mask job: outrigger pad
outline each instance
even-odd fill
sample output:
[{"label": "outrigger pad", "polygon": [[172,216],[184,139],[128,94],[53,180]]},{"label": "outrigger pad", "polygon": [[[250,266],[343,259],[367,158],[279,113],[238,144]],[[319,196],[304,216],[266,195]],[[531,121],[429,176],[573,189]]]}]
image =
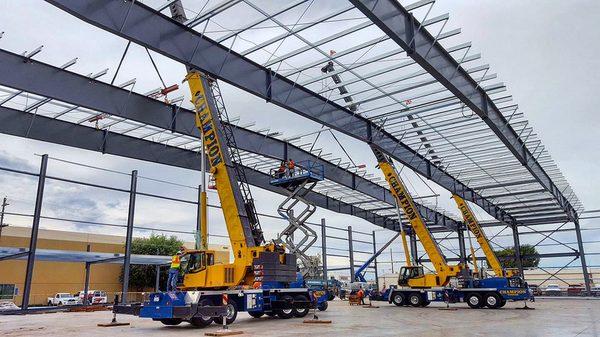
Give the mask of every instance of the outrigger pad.
[{"label": "outrigger pad", "polygon": [[206,331],[205,336],[227,336],[243,334],[245,333],[243,331],[229,330],[219,330],[217,331],[211,332],[207,332]]},{"label": "outrigger pad", "polygon": [[310,319],[307,319],[303,321],[303,323],[312,324],[329,324],[333,322],[330,320],[311,319]]},{"label": "outrigger pad", "polygon": [[102,327],[107,327],[124,326],[128,326],[131,324],[128,322],[112,322],[110,323],[98,323],[97,326]]}]

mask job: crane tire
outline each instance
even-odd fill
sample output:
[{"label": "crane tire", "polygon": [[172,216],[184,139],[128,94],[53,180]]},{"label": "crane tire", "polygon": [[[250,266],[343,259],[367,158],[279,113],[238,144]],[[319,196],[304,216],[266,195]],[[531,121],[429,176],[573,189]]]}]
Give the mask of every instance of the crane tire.
[{"label": "crane tire", "polygon": [[422,306],[423,300],[423,299],[420,293],[411,293],[408,298],[408,301],[410,305],[414,307],[418,307]]},{"label": "crane tire", "polygon": [[494,292],[489,292],[484,295],[484,300],[485,306],[486,306],[491,309],[495,309],[499,308],[502,301],[502,298],[498,293]]},{"label": "crane tire", "polygon": [[476,309],[481,308],[484,304],[482,297],[479,293],[472,293],[467,296],[465,300],[470,308]]},{"label": "crane tire", "polygon": [[393,303],[397,306],[401,306],[406,305],[406,296],[402,293],[399,292],[392,295],[392,303]]}]

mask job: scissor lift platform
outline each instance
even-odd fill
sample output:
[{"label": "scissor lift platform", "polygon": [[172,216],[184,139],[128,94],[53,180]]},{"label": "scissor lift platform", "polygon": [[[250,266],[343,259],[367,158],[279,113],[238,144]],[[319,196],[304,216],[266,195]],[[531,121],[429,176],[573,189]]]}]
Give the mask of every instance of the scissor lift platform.
[{"label": "scissor lift platform", "polygon": [[316,182],[324,180],[324,166],[311,161],[303,161],[296,164],[296,169],[292,172],[287,173],[289,174],[278,172],[277,168],[271,170],[271,177],[270,184],[274,186],[280,186],[289,189],[293,189],[298,186],[303,184]]},{"label": "scissor lift platform", "polygon": [[[305,276],[314,276],[318,271],[318,267],[306,252],[317,241],[317,236],[316,232],[304,224],[308,219],[316,210],[316,206],[304,197],[315,187],[315,185],[320,181],[324,180],[324,166],[311,161],[303,161],[296,164],[296,168],[292,170],[271,169],[271,185],[283,187],[288,190],[288,196],[279,206],[277,212],[283,218],[288,220],[289,224],[278,236],[275,241],[282,244],[285,244],[288,250],[299,258],[305,270]],[[295,231],[298,235],[294,238]]]}]

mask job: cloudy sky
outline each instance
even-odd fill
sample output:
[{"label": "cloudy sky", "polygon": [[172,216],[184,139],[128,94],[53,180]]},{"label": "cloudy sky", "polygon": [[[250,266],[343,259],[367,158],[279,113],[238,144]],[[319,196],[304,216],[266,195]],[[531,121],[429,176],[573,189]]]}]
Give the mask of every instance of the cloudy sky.
[{"label": "cloudy sky", "polygon": [[[600,17],[600,4],[596,1],[460,1],[438,0],[431,15],[450,14],[447,30],[462,27],[460,40],[473,42],[474,48],[508,86],[515,99],[588,210],[600,209],[600,183],[595,174],[600,168],[600,143],[596,140],[600,117],[597,113],[600,60],[598,56],[600,36],[596,23]],[[86,74],[109,68],[109,72],[102,80],[110,82],[126,42],[81,21],[40,0],[0,1],[0,31],[5,32],[0,42],[0,48],[19,53],[44,45],[43,51],[35,59],[59,66],[74,57],[80,58],[71,71]],[[126,189],[129,185],[127,173],[136,168],[141,176],[139,190],[190,200],[195,200],[200,175],[194,172],[7,136],[0,135],[0,166],[37,172],[40,158],[37,154],[47,153],[52,157],[116,171],[110,172],[52,160],[48,173]],[[44,216],[106,223],[119,226],[125,224],[128,200],[125,194],[49,181],[43,211]],[[291,135],[319,130],[319,126],[227,85],[222,85],[229,112],[245,122],[256,122],[256,129],[267,127]],[[192,231],[195,223],[195,206],[139,196],[135,221],[136,226],[179,231]],[[141,93],[161,86],[143,47],[132,45],[115,83],[137,78],[135,91]],[[29,177],[0,172],[0,195],[6,195],[10,200],[9,212],[32,213],[36,181]],[[322,216],[333,226],[344,227],[349,225],[366,232],[380,229],[357,218],[320,210],[310,220],[317,223]],[[42,224],[43,228],[63,229],[120,234],[124,233],[123,228],[45,219]],[[181,65],[164,57],[153,54],[166,84],[180,83],[186,71]],[[377,174],[366,146],[343,136],[339,136],[345,148],[356,163],[368,163],[370,171]],[[260,213],[275,214],[276,203],[281,197],[267,192],[254,190]],[[415,194],[430,194],[429,188],[409,172],[402,172]],[[285,225],[283,221],[265,217],[262,221],[268,237],[273,237]],[[325,134],[316,145],[343,157],[342,149]],[[431,184],[431,188],[442,196],[431,202],[444,206],[451,214],[455,212],[446,192]],[[7,222],[16,225],[30,225],[30,218],[9,215]],[[210,210],[211,223],[218,224],[223,222],[219,209]],[[585,241],[600,240],[600,231],[584,231]],[[192,9],[203,8],[205,1],[183,1]],[[555,236],[569,243],[576,241],[571,232]],[[383,243],[392,233],[378,230],[378,242]],[[340,1],[321,1],[316,6],[337,7]],[[497,242],[509,245],[509,232],[504,231]],[[545,246],[539,249],[544,252],[565,251],[561,247]],[[211,226],[212,234],[226,234],[222,225]],[[569,262],[563,258],[543,262],[549,266]],[[586,250],[600,253],[600,244],[589,243]],[[581,227],[598,227],[595,220],[584,220]],[[534,243],[540,240],[539,236],[529,235],[521,241]],[[395,260],[400,260],[400,245],[393,246]],[[600,258],[590,255],[588,263],[600,265]],[[331,240],[331,248],[343,248],[344,243]],[[370,250],[369,245],[358,243],[355,249]],[[210,193],[210,203],[218,204],[217,195]],[[166,184],[144,178],[164,180],[180,185]],[[226,239],[213,237],[211,242],[226,243]],[[192,235],[177,234],[186,240],[192,240]],[[333,259],[333,263],[344,264],[344,259]],[[149,231],[138,231],[136,235],[147,235]],[[449,242],[448,247],[456,250],[456,244]],[[143,1],[154,5],[163,1]],[[480,209],[476,211],[483,218],[487,218]],[[358,260],[367,256],[358,253]],[[264,0],[265,6],[274,4]],[[382,270],[390,270],[387,264]]]}]

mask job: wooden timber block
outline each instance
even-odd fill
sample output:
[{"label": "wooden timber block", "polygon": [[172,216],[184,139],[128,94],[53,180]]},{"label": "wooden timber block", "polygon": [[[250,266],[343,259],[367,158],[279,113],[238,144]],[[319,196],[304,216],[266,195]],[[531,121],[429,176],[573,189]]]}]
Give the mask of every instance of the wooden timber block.
[{"label": "wooden timber block", "polygon": [[131,324],[128,322],[112,322],[110,323],[98,323],[97,326],[102,327],[107,327],[124,326],[128,326]]},{"label": "wooden timber block", "polygon": [[243,331],[235,330],[218,330],[216,331],[211,332],[207,332],[206,331],[205,336],[227,336],[243,334],[245,333]]},{"label": "wooden timber block", "polygon": [[310,319],[307,319],[303,321],[303,323],[312,324],[329,324],[333,322],[330,320],[311,319]]},{"label": "wooden timber block", "polygon": [[369,305],[364,305],[361,307],[366,308],[370,308],[374,309],[375,308],[379,308],[379,306],[375,306],[371,304],[367,304]]}]

